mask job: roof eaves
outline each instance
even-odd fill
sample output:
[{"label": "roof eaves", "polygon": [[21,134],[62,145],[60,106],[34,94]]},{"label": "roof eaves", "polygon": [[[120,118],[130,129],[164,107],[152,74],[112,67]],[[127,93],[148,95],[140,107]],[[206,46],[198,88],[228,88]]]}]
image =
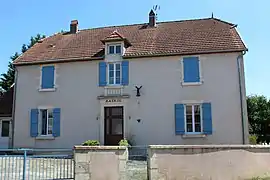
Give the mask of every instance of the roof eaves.
[{"label": "roof eaves", "polygon": [[44,60],[32,61],[26,62],[28,61],[13,63],[13,65],[18,66],[28,65],[43,64],[57,63],[70,62],[76,61],[76,62],[80,61],[97,60],[101,60],[105,58],[103,57],[77,57],[75,58],[58,59],[50,59]]},{"label": "roof eaves", "polygon": [[134,58],[150,57],[154,57],[169,56],[177,56],[190,55],[207,54],[223,53],[227,53],[240,52],[248,50],[246,49],[234,49],[232,50],[221,50],[213,51],[209,51],[199,52],[201,51],[196,52],[180,53],[181,52],[171,53],[161,53],[157,54],[159,53],[153,54],[139,54],[129,55],[125,55],[124,54],[123,59]]}]

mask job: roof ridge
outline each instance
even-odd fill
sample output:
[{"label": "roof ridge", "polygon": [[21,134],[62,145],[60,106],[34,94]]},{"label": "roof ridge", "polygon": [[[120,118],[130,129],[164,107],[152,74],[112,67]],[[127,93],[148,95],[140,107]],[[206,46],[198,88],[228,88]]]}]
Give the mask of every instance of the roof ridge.
[{"label": "roof ridge", "polygon": [[[194,18],[196,19],[192,19],[178,20],[173,20],[157,22],[157,24],[171,23],[178,22],[194,21],[207,20],[212,20],[210,19],[216,20],[229,25],[234,25],[234,24],[217,18]],[[118,25],[106,26],[90,28],[82,29],[78,31],[96,30],[95,29],[113,28],[123,27],[132,26],[145,25],[148,23],[136,23],[134,24],[126,24]]]}]

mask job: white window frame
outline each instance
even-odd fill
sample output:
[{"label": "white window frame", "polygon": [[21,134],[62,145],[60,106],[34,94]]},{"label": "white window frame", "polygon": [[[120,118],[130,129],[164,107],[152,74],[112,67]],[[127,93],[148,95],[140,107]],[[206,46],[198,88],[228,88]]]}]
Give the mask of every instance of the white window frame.
[{"label": "white window frame", "polygon": [[[202,75],[202,68],[201,61],[202,57],[198,55],[196,56],[183,56],[181,59],[181,77],[182,75],[181,80],[182,82],[180,83],[184,86],[196,85],[200,85],[202,84],[204,80],[201,78],[203,78]],[[184,58],[188,58],[186,57],[198,57],[199,63],[199,69],[200,81],[198,82],[184,82]]]},{"label": "white window frame", "polygon": [[[122,54],[122,45],[120,44],[108,44],[107,47],[107,54],[110,55],[119,54],[117,55]],[[116,53],[116,46],[120,46],[120,53]],[[110,47],[114,47],[114,52],[112,53],[110,53]]]},{"label": "white window frame", "polygon": [[[47,64],[45,65],[41,65],[40,68],[40,76],[39,80],[40,78],[39,86],[38,90],[41,92],[43,91],[47,92],[45,91],[55,91],[57,87],[56,83],[57,73],[56,74],[58,66],[55,64]],[[47,67],[45,66],[54,66],[54,87],[52,88],[43,89],[42,86],[42,71],[43,67]]]},{"label": "white window frame", "polygon": [[[202,112],[203,114],[202,109],[202,104],[200,103],[193,103],[191,104],[184,104],[184,114],[185,134],[203,134],[203,123]],[[195,132],[195,119],[194,106],[196,105],[200,106],[200,121],[201,131],[199,132]],[[186,111],[186,106],[192,106],[192,132],[187,132],[187,126]]]},{"label": "white window frame", "polygon": [[[122,79],[121,76],[122,78],[122,73],[121,62],[111,62],[109,63],[107,63],[107,85],[110,86],[120,86],[121,84]],[[110,84],[110,70],[109,68],[110,64],[113,64],[114,66],[114,72],[113,70],[114,74],[113,79],[114,83],[112,84]],[[116,84],[116,65],[119,64],[120,68],[120,80],[119,84]]]},{"label": "white window frame", "polygon": [[[53,108],[48,108],[44,107],[46,108],[40,108],[38,109],[39,111],[38,127],[38,132],[39,136],[44,137],[50,136],[49,137],[53,136],[53,133],[52,131],[52,134],[48,134],[49,126],[49,113],[50,111],[53,115]],[[43,128],[42,124],[43,126],[42,122],[43,123],[42,119],[42,115],[41,111],[43,110],[47,110],[47,118],[46,122],[47,124],[47,128],[46,132],[47,131],[45,135],[42,134],[42,126]],[[53,132],[53,118],[52,116],[52,118],[52,124],[51,126]]]}]

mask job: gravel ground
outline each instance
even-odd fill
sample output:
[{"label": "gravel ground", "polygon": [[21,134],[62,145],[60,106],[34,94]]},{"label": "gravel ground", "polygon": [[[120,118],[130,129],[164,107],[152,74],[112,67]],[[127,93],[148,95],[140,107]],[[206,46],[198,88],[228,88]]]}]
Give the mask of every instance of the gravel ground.
[{"label": "gravel ground", "polygon": [[[48,180],[55,179],[53,180],[62,179],[72,179],[73,177],[73,160],[71,159],[66,159],[44,158],[27,158],[27,162],[26,177],[27,180],[35,180],[39,179]],[[3,180],[15,180],[22,179],[23,175],[23,159],[21,156],[13,157],[3,157],[3,155],[0,159],[0,179]]]},{"label": "gravel ground", "polygon": [[146,161],[140,161],[132,160],[127,162],[127,179],[130,180],[147,180],[147,165]]}]

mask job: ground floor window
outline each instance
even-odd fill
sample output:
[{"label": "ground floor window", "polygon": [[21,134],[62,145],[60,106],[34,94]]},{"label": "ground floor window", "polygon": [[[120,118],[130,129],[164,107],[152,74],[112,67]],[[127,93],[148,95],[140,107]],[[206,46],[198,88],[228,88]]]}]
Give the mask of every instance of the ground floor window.
[{"label": "ground floor window", "polygon": [[185,105],[185,116],[186,132],[189,133],[198,133],[202,132],[202,127],[201,105],[197,104],[194,104],[190,105]]},{"label": "ground floor window", "polygon": [[40,125],[39,129],[40,135],[52,135],[53,127],[53,110],[51,109],[40,109],[40,116],[39,127]]}]

